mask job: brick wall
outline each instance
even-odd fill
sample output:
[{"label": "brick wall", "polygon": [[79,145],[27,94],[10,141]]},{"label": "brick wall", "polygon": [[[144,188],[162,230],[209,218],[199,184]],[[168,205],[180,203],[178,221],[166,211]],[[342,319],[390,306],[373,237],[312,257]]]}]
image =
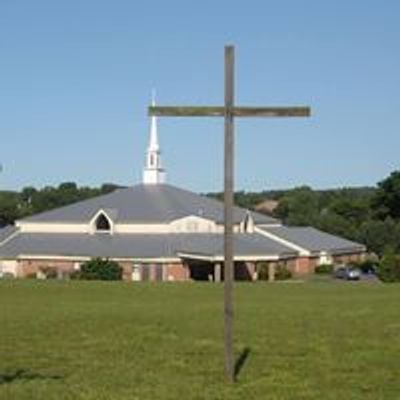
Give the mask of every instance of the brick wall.
[{"label": "brick wall", "polygon": [[313,273],[315,268],[317,264],[317,258],[313,257],[299,257],[290,262],[290,263],[288,267],[294,275],[304,275]]},{"label": "brick wall", "polygon": [[72,273],[74,270],[74,261],[52,260],[18,260],[17,275],[19,277],[25,277],[33,274],[37,274],[41,269],[54,268],[54,269],[63,273]]},{"label": "brick wall", "polygon": [[337,255],[333,256],[333,260],[335,264],[345,264],[351,262],[357,262],[362,261],[365,257],[365,253],[358,253],[354,254],[347,254]]},{"label": "brick wall", "polygon": [[185,281],[189,280],[190,276],[190,274],[189,269],[187,265],[182,263],[175,263],[173,264],[168,264],[164,265],[165,270],[164,279],[168,281]]},{"label": "brick wall", "polygon": [[131,281],[132,279],[132,271],[133,263],[128,261],[124,261],[122,262],[118,262],[118,263],[122,268],[122,279],[126,281]]}]

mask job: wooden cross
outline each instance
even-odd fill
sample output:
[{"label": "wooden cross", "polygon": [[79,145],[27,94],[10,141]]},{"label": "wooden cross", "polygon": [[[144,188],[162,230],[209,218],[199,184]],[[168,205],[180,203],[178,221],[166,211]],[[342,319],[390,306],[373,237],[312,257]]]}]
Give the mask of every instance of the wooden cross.
[{"label": "wooden cross", "polygon": [[149,115],[165,117],[224,117],[225,121],[224,135],[224,338],[225,360],[225,374],[228,382],[234,382],[235,378],[233,351],[233,303],[232,293],[234,277],[233,227],[233,212],[234,194],[233,190],[234,176],[233,161],[234,151],[234,117],[310,117],[310,107],[235,107],[234,102],[234,46],[225,46],[225,106],[149,106]]}]

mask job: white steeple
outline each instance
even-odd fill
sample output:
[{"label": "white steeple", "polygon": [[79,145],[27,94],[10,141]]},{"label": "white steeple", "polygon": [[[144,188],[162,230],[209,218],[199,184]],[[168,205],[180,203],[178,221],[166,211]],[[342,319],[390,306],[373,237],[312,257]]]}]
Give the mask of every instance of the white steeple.
[{"label": "white steeple", "polygon": [[[149,145],[147,149],[146,156],[146,164],[143,173],[143,184],[159,184],[165,182],[166,174],[164,170],[161,165],[160,149],[158,144],[157,123],[157,116],[150,116],[150,136]],[[152,97],[152,106],[155,106],[155,93],[153,90]]]}]

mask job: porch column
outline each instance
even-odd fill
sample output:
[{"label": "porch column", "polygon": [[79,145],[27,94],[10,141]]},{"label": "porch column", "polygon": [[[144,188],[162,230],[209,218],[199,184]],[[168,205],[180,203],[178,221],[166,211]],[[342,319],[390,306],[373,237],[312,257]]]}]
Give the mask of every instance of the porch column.
[{"label": "porch column", "polygon": [[214,281],[216,282],[220,282],[221,280],[221,264],[219,263],[215,263],[214,266]]},{"label": "porch column", "polygon": [[270,262],[269,264],[268,262],[268,280],[269,282],[273,282],[275,279],[275,266],[276,266],[274,262]]},{"label": "porch column", "polygon": [[256,263],[254,262],[245,262],[249,278],[251,281],[255,281],[257,280],[257,276]]}]

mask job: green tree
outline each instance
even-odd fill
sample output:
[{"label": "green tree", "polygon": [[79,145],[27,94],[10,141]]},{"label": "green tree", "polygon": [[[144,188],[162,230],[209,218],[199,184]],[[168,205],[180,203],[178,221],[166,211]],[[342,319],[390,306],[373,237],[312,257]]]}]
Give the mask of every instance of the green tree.
[{"label": "green tree", "polygon": [[400,250],[400,224],[395,222],[394,220],[389,217],[382,221],[380,220],[369,220],[364,222],[360,227],[358,234],[358,240],[366,244],[367,248],[380,256],[384,254],[385,247],[389,246],[398,251]]},{"label": "green tree", "polygon": [[400,171],[395,171],[390,174],[390,176],[378,183],[378,189],[375,195],[372,200],[372,206],[375,212],[376,216],[380,219],[385,219],[386,217],[390,217],[394,219],[400,219]]},{"label": "green tree", "polygon": [[328,208],[337,214],[357,224],[361,222],[367,218],[369,214],[369,206],[368,201],[358,198],[354,198],[347,196],[338,196]]},{"label": "green tree", "polygon": [[283,220],[290,225],[297,225],[301,226],[308,225],[312,225],[317,222],[319,214],[319,195],[306,185],[302,187],[296,188],[284,195],[274,213],[274,215]]},{"label": "green tree", "polygon": [[389,246],[385,248],[384,254],[379,267],[378,274],[380,279],[384,282],[400,282],[400,257],[395,251],[392,247]]},{"label": "green tree", "polygon": [[354,223],[350,220],[332,211],[325,210],[321,212],[321,213],[318,219],[314,224],[315,227],[327,232],[335,235],[342,236],[351,240],[355,240],[357,236],[357,229]]},{"label": "green tree", "polygon": [[18,204],[18,194],[13,192],[0,192],[0,227],[6,225],[11,224],[20,216]]}]

